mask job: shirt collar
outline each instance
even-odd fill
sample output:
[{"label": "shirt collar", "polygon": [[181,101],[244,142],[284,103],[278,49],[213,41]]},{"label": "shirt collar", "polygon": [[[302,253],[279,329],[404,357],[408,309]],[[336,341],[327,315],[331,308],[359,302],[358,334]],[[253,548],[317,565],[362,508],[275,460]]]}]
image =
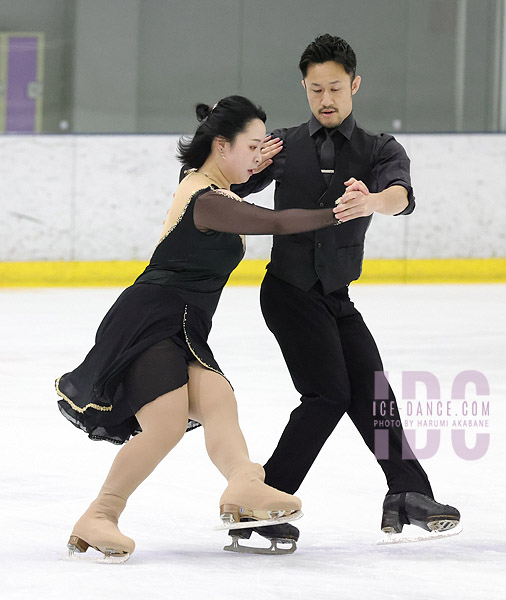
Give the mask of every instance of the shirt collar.
[{"label": "shirt collar", "polygon": [[[355,120],[352,112],[338,127],[331,130],[331,132],[338,130],[346,139],[350,140],[355,124]],[[312,115],[309,124],[309,133],[311,137],[325,127],[318,121],[314,115]]]}]

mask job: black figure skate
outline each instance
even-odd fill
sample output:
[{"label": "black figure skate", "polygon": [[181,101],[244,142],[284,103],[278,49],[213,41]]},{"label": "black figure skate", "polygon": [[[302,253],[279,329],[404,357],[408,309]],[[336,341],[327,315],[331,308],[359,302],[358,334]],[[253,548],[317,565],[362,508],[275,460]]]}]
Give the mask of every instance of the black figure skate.
[{"label": "black figure skate", "polygon": [[[276,541],[279,537],[260,534],[272,540],[270,549],[260,548],[241,547],[238,543],[238,539],[248,539],[251,535],[251,529],[260,533],[263,527],[270,531],[275,526],[284,526],[289,522],[302,517],[301,502],[298,498],[265,484],[265,472],[262,466],[256,462],[245,465],[241,465],[228,476],[228,485],[220,500],[220,517],[223,524],[215,529],[227,529],[233,538],[232,546],[223,548],[227,550],[267,554],[281,554],[295,551],[293,540],[287,539],[292,546],[288,551],[279,547]],[[245,528],[250,533],[244,533]],[[274,529],[282,532],[286,530]]]},{"label": "black figure skate", "polygon": [[[404,492],[386,496],[383,505],[383,513],[381,525],[382,530],[387,537],[377,543],[382,544],[421,541],[457,535],[462,531],[460,524],[460,512],[452,506],[440,504],[428,496],[417,492]],[[413,524],[430,533],[412,537],[402,535],[403,526]]]},{"label": "black figure skate", "polygon": [[[267,554],[289,554],[294,552],[297,548],[296,543],[299,538],[299,530],[294,526],[288,523],[259,527],[255,527],[229,530],[229,534],[232,538],[232,543],[224,548],[224,550],[242,553]],[[254,532],[269,540],[271,544],[270,548],[262,547],[252,547],[238,544],[240,539],[249,539]]]}]

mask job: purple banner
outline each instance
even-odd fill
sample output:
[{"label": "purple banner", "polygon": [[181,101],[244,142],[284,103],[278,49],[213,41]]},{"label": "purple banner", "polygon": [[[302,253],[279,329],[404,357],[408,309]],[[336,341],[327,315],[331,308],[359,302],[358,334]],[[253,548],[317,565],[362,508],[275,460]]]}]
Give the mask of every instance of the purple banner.
[{"label": "purple banner", "polygon": [[29,97],[28,92],[29,84],[37,81],[37,67],[38,37],[10,37],[8,47],[8,57],[6,111],[6,132],[28,133],[35,131],[35,125],[36,100]]}]

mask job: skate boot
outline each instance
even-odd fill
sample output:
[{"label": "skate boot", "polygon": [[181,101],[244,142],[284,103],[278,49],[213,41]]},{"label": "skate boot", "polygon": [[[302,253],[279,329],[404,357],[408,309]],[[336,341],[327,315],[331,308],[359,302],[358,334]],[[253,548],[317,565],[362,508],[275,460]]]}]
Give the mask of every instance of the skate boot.
[{"label": "skate boot", "polygon": [[383,513],[381,525],[382,531],[390,536],[401,533],[404,525],[412,524],[432,533],[415,539],[404,538],[398,541],[420,541],[437,537],[445,537],[459,533],[461,529],[450,532],[459,525],[460,513],[456,508],[438,503],[427,495],[415,492],[405,492],[386,496],[383,505]]},{"label": "skate boot", "polygon": [[120,532],[117,526],[119,517],[126,504],[126,500],[117,495],[101,492],[97,498],[77,522],[74,527],[67,546],[69,550],[69,557],[74,557],[74,552],[84,553],[90,546],[105,555],[97,562],[125,562],[135,549],[135,542]]},{"label": "skate boot", "polygon": [[264,483],[265,473],[261,464],[251,463],[245,466],[237,468],[229,478],[228,486],[220,499],[220,513],[223,523],[230,528],[242,527],[247,527],[244,522],[246,518],[257,522],[257,527],[287,521],[300,516],[301,502],[297,497],[287,494],[269,486]]},{"label": "skate boot", "polygon": [[[229,530],[229,534],[232,538],[232,542],[229,546],[225,546],[223,550],[244,553],[269,554],[286,554],[293,553],[297,549],[296,542],[298,541],[300,532],[297,528],[289,523],[282,523],[282,524],[233,530]],[[270,541],[271,545],[269,548],[247,546],[239,544],[239,540],[250,539],[252,533],[256,533]]]}]

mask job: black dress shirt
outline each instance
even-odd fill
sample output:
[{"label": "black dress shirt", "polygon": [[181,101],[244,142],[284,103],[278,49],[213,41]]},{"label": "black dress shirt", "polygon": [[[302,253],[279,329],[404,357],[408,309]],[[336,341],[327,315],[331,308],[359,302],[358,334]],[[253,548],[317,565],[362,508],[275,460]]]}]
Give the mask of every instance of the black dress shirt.
[{"label": "black dress shirt", "polygon": [[[377,193],[396,185],[404,187],[408,194],[408,205],[400,214],[410,214],[415,206],[409,171],[410,162],[403,147],[389,134],[375,134],[361,128],[351,114],[333,131],[334,151],[334,173],[328,182],[321,171],[319,151],[326,136],[321,125],[314,116],[309,121],[298,126],[273,131],[271,136],[283,139],[283,150],[273,158],[273,163],[246,183],[232,188],[240,197],[260,191],[275,179],[274,207],[278,210],[290,208],[313,208],[333,207],[335,202],[346,190],[345,181],[352,177],[364,182],[371,193]],[[360,277],[364,252],[365,236],[373,215],[354,219],[339,226],[301,234],[286,236],[274,235],[270,262],[266,268],[270,274],[304,291],[309,291],[319,279],[325,294],[338,290]]]},{"label": "black dress shirt", "polygon": [[[408,195],[408,206],[399,215],[406,215],[413,212],[415,205],[409,170],[410,161],[403,148],[392,136],[385,134],[377,134],[375,148],[372,156],[365,158],[369,163],[372,173],[372,183],[369,187],[369,192],[380,192],[389,187],[399,185],[407,189]],[[273,163],[263,171],[251,177],[248,182],[231,187],[234,192],[243,197],[261,191],[273,181],[281,182],[284,173],[286,157],[286,147],[280,153],[273,158]],[[331,133],[335,148],[335,161],[338,162],[345,141],[349,142],[346,146],[345,152],[360,156],[364,155],[364,149],[360,145],[361,138],[357,138],[357,143],[353,141],[352,136],[354,129],[358,127],[352,113]],[[309,134],[314,142],[318,157],[325,136],[323,131],[324,127],[312,114],[308,124]],[[288,128],[281,128],[273,131],[270,135],[274,138],[278,137],[284,140]],[[354,173],[350,172],[348,177],[356,177]]]}]

